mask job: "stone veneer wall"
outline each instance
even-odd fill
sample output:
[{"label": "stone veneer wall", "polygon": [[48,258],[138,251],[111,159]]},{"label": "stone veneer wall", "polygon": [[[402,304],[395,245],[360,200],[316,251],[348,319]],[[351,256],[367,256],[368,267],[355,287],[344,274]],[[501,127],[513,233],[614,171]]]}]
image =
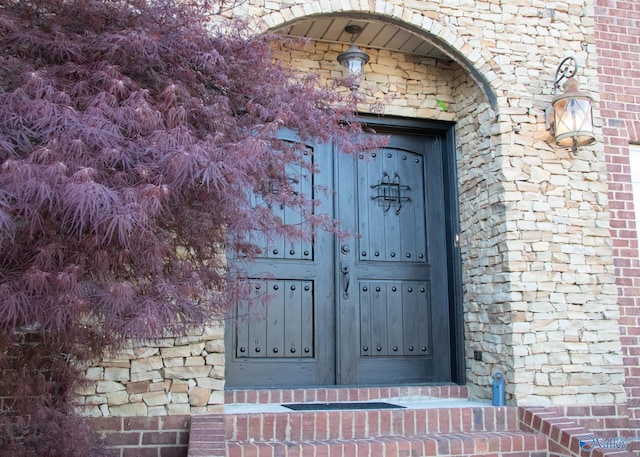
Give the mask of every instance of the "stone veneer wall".
[{"label": "stone veneer wall", "polygon": [[[490,373],[502,368],[508,377],[507,393],[521,404],[559,404],[624,403],[623,374],[611,246],[604,158],[601,143],[586,149],[577,157],[550,146],[544,123],[544,110],[552,96],[552,80],[557,64],[567,55],[575,55],[580,63],[584,86],[592,93],[597,81],[595,62],[593,5],[590,1],[574,0],[547,8],[532,2],[515,0],[497,5],[491,2],[438,1],[421,10],[418,3],[389,2],[364,5],[358,2],[288,4],[246,2],[243,13],[259,16],[271,29],[309,14],[354,10],[378,14],[378,21],[389,15],[449,45],[463,55],[457,57],[465,71],[455,64],[451,68],[460,77],[450,82],[437,80],[436,84],[451,84],[452,98],[448,113],[455,112],[457,140],[466,340],[467,374],[472,393],[481,398],[489,398]],[[385,92],[367,92],[367,83],[380,81],[374,60],[365,80],[365,93],[375,95],[390,113],[411,116],[412,98],[389,106]],[[475,84],[470,84],[469,61],[493,87],[496,103],[492,109]],[[475,349],[487,354],[487,359],[480,364],[470,358]],[[318,56],[322,65],[336,66],[330,55]]]},{"label": "stone veneer wall", "polygon": [[[468,384],[474,397],[489,398],[491,375],[496,368],[506,371],[508,397],[520,404],[592,404],[625,403],[625,393],[611,245],[603,143],[581,149],[575,159],[568,151],[551,147],[544,126],[544,109],[552,96],[552,79],[558,62],[567,55],[575,55],[580,63],[583,87],[597,98],[597,76],[594,45],[593,10],[591,0],[565,0],[550,7],[534,0],[435,0],[427,2],[394,0],[386,2],[308,0],[280,1],[247,0],[234,14],[257,18],[261,30],[275,29],[293,20],[319,13],[361,13],[380,20],[392,20],[435,40],[454,53],[458,63],[445,64],[426,59],[367,49],[372,57],[362,89],[370,101],[380,101],[384,114],[456,121],[466,343]],[[152,414],[192,413],[219,408],[222,370],[218,364],[209,365],[208,356],[222,363],[222,353],[208,350],[206,341],[177,339],[160,348],[131,349],[116,361],[108,360],[91,368],[87,375],[97,378],[115,376],[123,379],[96,379],[96,391],[82,392],[89,414]],[[346,47],[323,43],[313,43],[282,58],[296,68],[316,70],[327,75],[340,71],[334,59]],[[483,351],[483,362],[471,360],[474,350]],[[216,350],[221,350],[221,339],[213,339]],[[438,106],[437,99],[448,105],[446,111]]]},{"label": "stone veneer wall", "polygon": [[[367,100],[359,107],[362,112],[374,112],[378,114],[435,120],[452,121],[456,119],[453,91],[452,69],[458,67],[456,64],[419,56],[395,53],[386,50],[364,49],[370,56],[365,79],[358,90]],[[312,41],[301,47],[297,46],[278,51],[276,55],[278,60],[303,72],[317,72],[324,79],[342,76],[342,71],[337,62],[337,56],[348,48],[343,45]],[[438,102],[442,103],[447,107],[446,111]]]},{"label": "stone veneer wall", "polygon": [[[478,87],[471,81],[467,72],[460,68],[455,74],[458,117],[456,128],[458,187],[460,221],[464,308],[465,336],[465,355],[470,395],[475,398],[490,398],[491,394],[486,387],[491,385],[493,372],[499,369],[508,376],[508,395],[512,395],[513,371],[510,361],[513,357],[512,344],[504,326],[505,319],[510,315],[510,310],[499,303],[510,299],[509,286],[502,278],[503,255],[499,247],[504,241],[505,214],[504,205],[496,200],[504,192],[502,184],[496,179],[500,169],[500,162],[496,156],[495,139],[492,135],[497,116]],[[474,351],[482,351],[482,361],[474,360]]]},{"label": "stone veneer wall", "polygon": [[629,143],[640,144],[640,32],[640,2],[633,0],[596,0],[596,31],[598,55],[598,70],[600,75],[601,113],[604,125],[601,140],[604,144],[608,176],[614,261],[616,269],[615,275],[619,298],[621,336],[626,379],[625,386],[629,399],[628,403],[632,428],[640,430],[640,258],[638,228],[635,221],[635,215],[640,209],[634,207],[629,162]]},{"label": "stone veneer wall", "polygon": [[212,412],[221,412],[224,401],[224,326],[207,327],[202,333],[189,336],[169,337],[144,344],[131,343],[128,347],[109,357],[98,360],[86,370],[86,380],[91,381],[77,391],[80,412],[87,417],[110,417],[187,415]]}]

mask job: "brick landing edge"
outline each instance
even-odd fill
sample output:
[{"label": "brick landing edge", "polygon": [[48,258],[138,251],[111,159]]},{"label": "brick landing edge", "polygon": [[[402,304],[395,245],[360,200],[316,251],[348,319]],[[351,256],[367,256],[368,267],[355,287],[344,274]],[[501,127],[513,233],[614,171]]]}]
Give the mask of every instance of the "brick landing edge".
[{"label": "brick landing edge", "polygon": [[[225,393],[226,403],[267,403],[341,401],[364,401],[416,395],[432,396],[438,398],[467,398],[467,389],[463,386],[423,386],[417,387],[363,388],[344,388],[277,390],[245,390],[229,391]],[[585,436],[598,436],[597,432],[593,432],[581,425],[573,418],[566,417],[560,408],[546,407],[518,407],[516,432],[540,434],[544,436],[545,448],[541,455],[552,457],[638,457],[640,454],[629,450],[594,448],[588,452],[580,449],[580,439]],[[193,415],[191,422],[188,457],[228,457],[226,431],[233,416],[222,414]],[[491,452],[492,456],[507,456],[509,452]],[[449,446],[456,447],[455,441],[453,437]]]}]

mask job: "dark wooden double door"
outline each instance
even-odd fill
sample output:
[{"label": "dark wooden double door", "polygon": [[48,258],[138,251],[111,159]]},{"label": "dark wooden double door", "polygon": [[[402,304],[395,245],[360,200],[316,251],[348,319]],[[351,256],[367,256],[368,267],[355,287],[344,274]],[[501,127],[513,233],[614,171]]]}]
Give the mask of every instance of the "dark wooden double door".
[{"label": "dark wooden double door", "polygon": [[[450,277],[447,256],[450,237],[447,233],[443,156],[449,152],[442,136],[391,129],[389,145],[367,157],[358,157],[337,151],[332,144],[308,145],[309,157],[319,165],[321,173],[297,178],[299,190],[321,201],[318,211],[332,215],[350,235],[344,239],[319,230],[310,242],[261,241],[263,256],[248,268],[254,283],[256,298],[267,293],[272,298],[266,303],[259,300],[238,304],[227,326],[227,355],[226,378],[228,387],[289,387],[331,385],[383,385],[450,381],[452,369]],[[287,210],[278,210],[286,222],[303,223],[297,214]]]}]

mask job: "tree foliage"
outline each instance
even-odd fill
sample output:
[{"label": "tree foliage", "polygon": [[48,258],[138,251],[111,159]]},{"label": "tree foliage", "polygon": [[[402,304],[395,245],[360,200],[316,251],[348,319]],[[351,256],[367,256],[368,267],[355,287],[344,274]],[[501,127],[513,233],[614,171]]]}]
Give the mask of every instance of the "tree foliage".
[{"label": "tree foliage", "polygon": [[222,254],[228,251],[256,252],[245,240],[249,229],[300,237],[299,227],[288,227],[264,208],[252,208],[248,194],[276,185],[279,191],[268,198],[313,217],[306,195],[296,195],[284,171],[291,164],[308,167],[298,147],[275,139],[280,128],[294,129],[302,139],[339,140],[346,151],[365,146],[358,138],[360,127],[353,119],[353,105],[335,90],[319,88],[315,76],[297,76],[273,59],[274,36],[247,35],[237,23],[211,29],[208,11],[225,5],[218,2],[197,3],[168,0],[3,0],[0,21],[1,74],[0,105],[0,325],[6,330],[37,324],[42,329],[58,331],[79,323],[98,322],[108,334],[147,335],[170,324],[198,322],[230,301],[224,292],[237,291]]},{"label": "tree foliage", "polygon": [[68,339],[41,338],[38,333],[24,333],[10,341],[6,341],[6,335],[0,335],[0,347],[4,348],[0,359],[0,397],[7,396],[0,410],[0,457],[105,457],[110,455],[98,433],[92,430],[87,420],[74,414],[73,388],[82,382],[80,370],[71,362],[90,355],[82,345],[71,345]]},{"label": "tree foliage", "polygon": [[[227,265],[224,253],[238,251],[251,258],[258,248],[247,242],[247,233],[257,230],[270,236],[309,237],[299,226],[287,226],[265,207],[252,208],[250,194],[261,193],[268,203],[292,207],[317,228],[334,229],[333,221],[314,213],[308,196],[297,194],[286,172],[293,165],[318,173],[304,158],[301,147],[277,139],[276,133],[283,128],[294,130],[302,140],[336,141],[347,153],[375,146],[375,140],[364,138],[354,115],[355,100],[349,92],[322,85],[314,75],[298,75],[275,60],[273,50],[288,44],[275,35],[251,35],[246,24],[222,20],[221,9],[230,6],[222,0],[0,0],[0,330],[8,336],[31,330],[64,346],[55,350],[78,355],[73,349],[78,342],[97,349],[124,337],[150,338],[165,331],[204,323],[242,295],[242,282]],[[7,338],[4,350],[15,343],[15,338]]]}]

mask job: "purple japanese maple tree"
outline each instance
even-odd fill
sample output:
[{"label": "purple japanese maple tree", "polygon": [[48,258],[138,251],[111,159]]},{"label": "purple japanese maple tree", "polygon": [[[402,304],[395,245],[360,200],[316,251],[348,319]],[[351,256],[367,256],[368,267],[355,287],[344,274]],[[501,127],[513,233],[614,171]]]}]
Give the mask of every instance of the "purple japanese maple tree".
[{"label": "purple japanese maple tree", "polygon": [[315,213],[307,196],[296,193],[287,171],[292,165],[318,173],[304,156],[304,147],[277,139],[279,129],[295,130],[301,141],[334,141],[346,152],[375,147],[377,140],[364,136],[354,114],[355,95],[322,85],[316,76],[296,74],[275,60],[273,50],[290,44],[274,35],[251,35],[246,24],[222,19],[222,10],[233,5],[221,0],[0,0],[0,333],[0,347],[5,349],[27,330],[55,351],[82,358],[81,346],[100,348],[126,337],[149,338],[165,332],[204,324],[243,295],[243,283],[228,265],[225,254],[235,252],[252,258],[258,249],[247,241],[247,234],[256,230],[269,236],[310,237],[300,226],[287,226],[265,206],[254,208],[250,195],[260,193],[267,202],[295,209],[313,226],[333,230],[334,221]]},{"label": "purple japanese maple tree", "polygon": [[359,136],[360,125],[354,121],[352,101],[332,90],[319,88],[315,76],[299,76],[273,60],[272,50],[278,38],[246,35],[236,26],[210,29],[207,12],[225,6],[220,0],[201,3],[175,1],[43,0],[25,1],[3,0],[0,21],[0,161],[0,325],[4,331],[35,325],[44,330],[68,331],[70,325],[98,323],[105,332],[128,336],[148,336],[172,323],[198,323],[230,302],[224,291],[236,291],[223,253],[240,250],[250,256],[255,248],[246,244],[246,232],[256,230],[288,236],[305,236],[298,226],[287,226],[265,207],[253,208],[248,195],[276,186],[278,191],[267,195],[272,203],[295,208],[317,225],[332,225],[313,213],[307,196],[296,194],[285,170],[291,163],[310,168],[299,146],[276,139],[279,128],[293,129],[302,140],[339,141],[344,151],[372,145]]}]

